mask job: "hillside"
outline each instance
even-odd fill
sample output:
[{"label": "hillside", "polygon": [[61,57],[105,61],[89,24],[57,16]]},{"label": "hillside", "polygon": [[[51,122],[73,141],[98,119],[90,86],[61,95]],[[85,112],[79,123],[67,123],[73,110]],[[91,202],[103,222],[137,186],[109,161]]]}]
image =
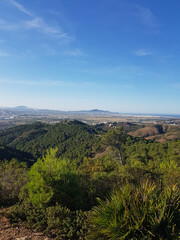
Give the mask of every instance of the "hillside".
[{"label": "hillside", "polygon": [[[168,126],[154,125],[145,125],[124,123],[118,124],[113,123],[95,126],[90,126],[78,121],[65,121],[54,125],[38,123],[20,126],[5,130],[0,133],[0,160],[8,159],[0,162],[0,207],[11,207],[2,211],[0,237],[4,239],[27,237],[31,239],[63,239],[67,240],[106,239],[112,239],[112,234],[118,234],[117,239],[147,239],[151,240],[158,239],[178,239],[180,226],[179,222],[180,194],[179,190],[180,182],[180,140],[172,140],[164,142],[160,142],[144,139],[153,136],[163,135],[176,130]],[[129,136],[122,126],[128,131],[136,132],[138,137]],[[99,226],[101,226],[101,238],[99,238]],[[16,229],[9,222],[16,224]],[[123,226],[122,232],[117,231]],[[10,158],[16,158],[22,162],[15,160]],[[115,227],[111,228],[112,221]],[[108,236],[105,235],[108,228]],[[164,231],[169,228],[169,232]],[[24,163],[28,163],[28,167]],[[95,238],[91,238],[94,234]]]},{"label": "hillside", "polygon": [[97,126],[105,131],[107,131],[110,129],[117,127],[121,127],[126,130],[128,134],[134,137],[143,138],[147,139],[148,140],[154,140],[160,142],[164,142],[170,140],[175,140],[180,139],[180,127],[179,125],[175,125],[155,124],[132,123],[128,122],[110,122],[106,123],[98,124]]},{"label": "hillside", "polygon": [[128,132],[133,132],[139,129],[144,127],[144,125],[142,124],[138,124],[127,122],[109,122],[105,123],[97,124],[97,127],[106,131],[108,131],[110,129],[117,127],[121,127]]},{"label": "hillside", "polygon": [[8,160],[12,156],[19,159],[19,157],[27,155],[26,158],[32,159],[30,158],[36,159],[46,153],[46,150],[51,147],[58,147],[58,151],[57,155],[65,157],[72,159],[76,159],[81,160],[85,157],[91,157],[93,153],[93,144],[98,142],[98,131],[100,131],[96,127],[92,127],[81,122],[77,121],[66,121],[54,125],[50,125],[46,124],[38,123],[28,125],[24,125],[8,129],[0,132],[0,145],[6,146],[6,148],[2,149],[1,152],[4,151],[1,156],[1,161],[5,155],[5,150],[8,156]]},{"label": "hillside", "polygon": [[129,132],[129,134],[135,137],[142,137],[146,139],[153,140],[155,140],[161,142],[174,139],[180,139],[180,128],[179,126],[161,125],[147,125],[149,126],[144,126],[134,131]]},{"label": "hillside", "polygon": [[158,125],[149,125],[121,122],[112,122],[99,124],[96,126],[91,126],[78,121],[64,121],[56,124],[46,124],[37,122],[37,123],[18,126],[4,130],[0,132],[0,160],[16,158],[21,161],[27,162],[29,166],[40,157],[45,154],[47,149],[51,147],[57,147],[58,149],[57,155],[70,159],[77,159],[78,161],[82,161],[84,157],[89,157],[100,156],[96,154],[101,151],[100,140],[100,136],[109,130],[117,127],[121,127],[126,130],[129,135],[138,139],[143,138],[147,140],[154,140],[160,142],[164,142],[170,140],[180,139],[180,127],[160,124]]},{"label": "hillside", "polygon": [[1,161],[5,160],[10,161],[14,158],[19,160],[21,162],[26,162],[28,166],[31,166],[35,161],[33,155],[30,153],[25,152],[18,150],[17,149],[6,146],[4,146],[0,145],[0,161]]}]

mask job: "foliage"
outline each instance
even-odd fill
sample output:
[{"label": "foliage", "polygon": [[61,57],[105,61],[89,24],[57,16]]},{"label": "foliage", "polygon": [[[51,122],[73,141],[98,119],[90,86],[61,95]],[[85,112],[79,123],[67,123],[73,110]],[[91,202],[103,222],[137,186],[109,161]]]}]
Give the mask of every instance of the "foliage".
[{"label": "foliage", "polygon": [[27,164],[18,162],[16,159],[14,159],[10,162],[6,161],[0,163],[0,205],[3,206],[15,203],[18,199],[18,196],[21,189],[26,183],[27,179],[27,170],[26,165]]},{"label": "foliage", "polygon": [[82,240],[86,237],[88,230],[87,224],[88,212],[82,212],[81,210],[71,211],[68,208],[60,206],[53,206],[55,207],[50,207],[48,208],[46,213],[47,219],[47,227],[46,232],[55,234],[57,236],[62,239],[73,240]]},{"label": "foliage", "polygon": [[180,213],[179,209],[180,205],[180,194],[176,187],[166,189],[160,192],[153,183],[146,182],[135,188],[129,185],[126,186],[118,191],[113,193],[106,201],[99,200],[99,205],[93,208],[89,221],[90,229],[89,239],[112,239],[116,240],[123,239],[177,239],[179,235],[180,223]]},{"label": "foliage", "polygon": [[24,125],[5,130],[0,133],[0,144],[5,145],[12,148],[15,148],[27,154],[31,154],[35,160],[45,154],[47,149],[57,147],[58,149],[57,156],[64,157],[70,159],[77,159],[80,161],[82,161],[84,157],[91,157],[94,151],[93,146],[98,146],[99,138],[97,135],[100,131],[96,127],[92,127],[80,122],[76,121],[65,121],[54,125],[50,125],[39,123]]},{"label": "foliage", "polygon": [[10,218],[12,223],[18,222],[21,220],[25,221],[25,226],[30,228],[43,231],[47,234],[53,237],[57,237],[57,239],[70,240],[82,240],[86,239],[86,236],[88,232],[87,221],[89,214],[88,212],[83,212],[80,210],[72,211],[65,207],[60,206],[62,205],[57,205],[49,207],[40,207],[32,206],[30,203],[24,202],[21,204],[17,204],[11,208],[8,213],[8,217]]},{"label": "foliage", "polygon": [[112,149],[113,150],[117,151],[118,155],[118,159],[119,159],[121,165],[125,164],[124,163],[124,161],[122,157],[123,148],[123,144],[126,142],[127,136],[126,132],[121,128],[119,126],[118,128],[114,128],[109,130],[108,133],[103,136],[102,141],[106,146],[110,146]]},{"label": "foliage", "polygon": [[29,180],[26,186],[28,193],[27,199],[34,205],[41,207],[44,205],[52,205],[58,203],[71,209],[85,208],[84,197],[84,192],[80,185],[80,176],[77,172],[76,165],[68,160],[64,159],[60,159],[56,157],[57,149],[50,149],[47,154],[37,161],[32,167],[29,173]]},{"label": "foliage", "polygon": [[19,160],[18,161],[26,163],[30,168],[34,162],[34,156],[33,158],[32,154],[28,153],[15,149],[11,147],[5,146],[1,146],[0,144],[0,162],[2,162],[6,160],[9,161],[10,161],[14,158]]},{"label": "foliage", "polygon": [[[7,157],[7,161],[0,164],[0,188],[1,204],[5,202],[15,204],[19,193],[19,201],[11,210],[9,215],[13,222],[23,221],[29,227],[43,230],[60,239],[131,239],[157,240],[178,239],[180,207],[179,203],[180,173],[180,140],[176,140],[160,143],[127,135],[122,128],[116,127],[106,132],[77,121],[66,121],[53,125],[49,125],[37,123],[10,129],[0,133],[0,144],[7,145],[0,147],[1,160]],[[15,160],[9,162],[14,153],[31,166],[30,160],[32,155],[36,162],[31,167],[28,174],[25,165]]]}]

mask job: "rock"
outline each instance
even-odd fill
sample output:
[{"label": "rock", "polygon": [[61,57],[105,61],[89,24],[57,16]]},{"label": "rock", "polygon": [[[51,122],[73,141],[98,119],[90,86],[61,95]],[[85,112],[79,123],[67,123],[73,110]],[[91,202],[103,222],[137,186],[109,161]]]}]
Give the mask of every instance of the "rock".
[{"label": "rock", "polygon": [[42,236],[45,235],[41,232],[37,232],[35,233],[34,234],[34,235],[38,236]]},{"label": "rock", "polygon": [[33,238],[26,236],[25,237],[21,237],[15,239],[17,240],[31,240]]}]

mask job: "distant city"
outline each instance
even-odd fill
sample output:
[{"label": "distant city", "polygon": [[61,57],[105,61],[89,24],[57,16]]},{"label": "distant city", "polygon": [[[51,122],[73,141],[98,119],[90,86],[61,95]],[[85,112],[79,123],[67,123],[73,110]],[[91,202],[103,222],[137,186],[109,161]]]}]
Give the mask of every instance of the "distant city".
[{"label": "distant city", "polygon": [[106,111],[97,109],[89,110],[70,111],[66,111],[43,109],[37,109],[29,108],[25,106],[18,106],[16,107],[10,107],[12,108],[4,107],[0,107],[0,129],[4,129],[18,125],[36,122],[42,122],[46,123],[53,124],[66,120],[73,120],[75,119],[91,125],[94,125],[102,123],[115,122],[123,122],[155,124],[159,124],[180,125],[180,115],[160,114],[127,113],[122,113]]}]

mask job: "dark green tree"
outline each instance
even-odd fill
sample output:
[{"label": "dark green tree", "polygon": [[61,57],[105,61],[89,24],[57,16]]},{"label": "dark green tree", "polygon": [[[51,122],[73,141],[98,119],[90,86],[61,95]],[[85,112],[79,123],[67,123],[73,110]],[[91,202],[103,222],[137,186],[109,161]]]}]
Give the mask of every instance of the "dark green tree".
[{"label": "dark green tree", "polygon": [[102,141],[104,145],[108,147],[108,146],[111,147],[112,150],[117,152],[118,158],[120,162],[121,165],[124,165],[125,163],[125,162],[122,155],[123,151],[123,146],[125,143],[127,138],[127,134],[123,128],[119,127],[113,129],[110,129],[108,132],[108,133],[103,136]]}]

